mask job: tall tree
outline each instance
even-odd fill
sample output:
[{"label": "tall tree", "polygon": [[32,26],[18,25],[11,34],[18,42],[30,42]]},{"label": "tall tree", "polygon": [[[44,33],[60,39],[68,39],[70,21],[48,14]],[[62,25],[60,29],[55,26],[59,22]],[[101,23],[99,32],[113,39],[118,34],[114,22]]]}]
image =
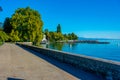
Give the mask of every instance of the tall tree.
[{"label": "tall tree", "polygon": [[57,29],[57,33],[62,33],[61,30],[61,26],[62,25],[58,24]]},{"label": "tall tree", "polygon": [[15,39],[12,41],[30,41],[36,44],[36,45],[40,45],[39,44],[42,39],[42,30],[43,22],[42,22],[40,14],[39,15],[38,11],[36,11],[28,7],[26,8],[20,8],[16,10],[11,19],[11,24],[13,28],[10,35]]},{"label": "tall tree", "polygon": [[11,33],[12,27],[10,23],[10,18],[7,17],[4,22],[3,27],[3,31],[7,33]]},{"label": "tall tree", "polygon": [[49,40],[50,36],[49,31],[48,29],[45,29],[44,34],[46,35],[46,39]]}]

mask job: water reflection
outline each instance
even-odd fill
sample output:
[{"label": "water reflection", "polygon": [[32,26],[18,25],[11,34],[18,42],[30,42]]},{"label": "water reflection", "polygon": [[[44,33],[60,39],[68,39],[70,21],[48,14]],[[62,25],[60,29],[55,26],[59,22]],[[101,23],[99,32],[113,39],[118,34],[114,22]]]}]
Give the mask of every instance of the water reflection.
[{"label": "water reflection", "polygon": [[64,45],[64,43],[50,43],[48,46],[48,48],[57,49],[58,50],[62,50],[62,49]]},{"label": "water reflection", "polygon": [[76,43],[52,43],[48,44],[41,44],[41,47],[45,48],[49,48],[59,50],[63,51],[62,50],[66,48],[67,48],[71,50],[75,50],[78,44]]},{"label": "water reflection", "polygon": [[77,46],[77,43],[68,43],[69,47],[69,48],[74,50]]},{"label": "water reflection", "polygon": [[46,48],[49,48],[49,44],[42,44],[38,47]]}]

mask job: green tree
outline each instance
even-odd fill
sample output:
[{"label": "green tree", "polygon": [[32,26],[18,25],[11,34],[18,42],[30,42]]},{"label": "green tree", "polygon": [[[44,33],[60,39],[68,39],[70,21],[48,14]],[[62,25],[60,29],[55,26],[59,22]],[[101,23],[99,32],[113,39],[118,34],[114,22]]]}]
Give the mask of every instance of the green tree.
[{"label": "green tree", "polygon": [[0,42],[5,42],[5,41],[9,39],[7,38],[9,38],[7,34],[1,30],[0,31]]},{"label": "green tree", "polygon": [[68,40],[72,40],[72,37],[70,32],[68,35]]},{"label": "green tree", "polygon": [[11,33],[12,27],[10,23],[10,18],[7,17],[4,22],[3,27],[3,31],[6,33]]},{"label": "green tree", "polygon": [[12,30],[9,36],[10,36],[10,40],[13,42],[20,41],[20,39],[18,35],[20,33],[16,30],[17,31],[13,30]]},{"label": "green tree", "polygon": [[16,10],[11,19],[12,30],[10,36],[14,39],[11,41],[30,41],[37,45],[39,45],[40,41],[41,43],[42,37],[42,30],[43,22],[42,22],[40,14],[39,15],[38,11],[36,11],[28,7],[26,8],[20,8]]},{"label": "green tree", "polygon": [[52,38],[56,41],[60,41],[64,39],[64,37],[61,33],[57,33],[55,31]]},{"label": "green tree", "polygon": [[54,32],[50,31],[49,34],[49,36],[50,34],[49,39],[52,43],[54,41],[53,37],[54,39]]},{"label": "green tree", "polygon": [[49,32],[49,40],[53,42],[60,41],[64,39],[64,38],[63,34],[55,32]]},{"label": "green tree", "polygon": [[77,40],[78,38],[76,34],[75,33],[71,33],[71,36],[73,40]]},{"label": "green tree", "polygon": [[57,33],[62,33],[61,30],[61,26],[62,25],[58,24],[57,29]]},{"label": "green tree", "polygon": [[49,40],[50,36],[49,31],[48,29],[45,29],[44,34],[46,35],[46,39]]},{"label": "green tree", "polygon": [[61,29],[60,24],[58,24],[57,29],[57,31],[56,32],[50,31],[52,32],[47,31],[49,30],[47,29],[46,28],[44,32],[48,40],[48,37],[50,41],[53,42],[58,42],[64,40],[77,40],[78,38],[76,34],[75,33],[63,34],[61,33]]},{"label": "green tree", "polygon": [[62,35],[64,36],[64,40],[68,40],[68,35],[66,34]]},{"label": "green tree", "polygon": [[69,40],[77,40],[78,38],[78,36],[74,33],[70,33],[68,34],[64,34],[64,37],[68,39]]}]

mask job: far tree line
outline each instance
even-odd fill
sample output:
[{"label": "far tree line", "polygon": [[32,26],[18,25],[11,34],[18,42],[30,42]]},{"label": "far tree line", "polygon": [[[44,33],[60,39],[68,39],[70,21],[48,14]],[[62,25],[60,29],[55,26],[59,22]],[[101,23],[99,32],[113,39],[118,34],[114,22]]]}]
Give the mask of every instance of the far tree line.
[{"label": "far tree line", "polygon": [[56,31],[50,31],[47,29],[45,29],[44,33],[46,36],[47,40],[49,40],[53,42],[58,41],[62,41],[73,40],[77,40],[78,38],[76,34],[72,32],[73,33],[63,34],[62,31],[61,26],[62,25],[58,24]]}]

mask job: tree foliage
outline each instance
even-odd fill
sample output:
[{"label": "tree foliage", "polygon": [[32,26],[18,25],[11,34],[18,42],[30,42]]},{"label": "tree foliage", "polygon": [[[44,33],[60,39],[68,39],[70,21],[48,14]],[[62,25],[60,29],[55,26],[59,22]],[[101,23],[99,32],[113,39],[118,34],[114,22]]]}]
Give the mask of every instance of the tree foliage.
[{"label": "tree foliage", "polygon": [[10,19],[11,20],[9,17],[7,17],[4,22],[3,27],[3,31],[6,33],[11,33],[12,27],[10,23]]},{"label": "tree foliage", "polygon": [[78,38],[76,34],[74,33],[70,33],[67,35],[64,36],[67,37],[68,40],[77,40]]},{"label": "tree foliage", "polygon": [[62,25],[58,24],[57,29],[57,33],[62,33],[61,30],[61,26]]},{"label": "tree foliage", "polygon": [[42,22],[40,14],[36,11],[28,7],[26,8],[21,8],[17,9],[13,15],[12,16],[10,24],[12,25],[12,30],[10,34],[11,38],[12,36],[12,41],[29,41],[33,42],[38,45],[42,39],[42,30],[43,22]]},{"label": "tree foliage", "polygon": [[75,33],[63,34],[61,32],[61,27],[59,23],[57,27],[57,32],[52,32],[54,31],[49,32],[48,29],[45,29],[45,32],[44,32],[48,40],[48,37],[50,41],[55,41],[53,42],[57,41],[68,40],[77,40],[78,38],[76,34]]},{"label": "tree foliage", "polygon": [[8,35],[4,32],[1,30],[0,31],[0,42],[3,42],[9,39]]},{"label": "tree foliage", "polygon": [[53,36],[52,38],[56,41],[60,41],[64,39],[64,36],[60,33],[55,32],[54,31]]},{"label": "tree foliage", "polygon": [[50,38],[49,30],[47,29],[45,29],[44,34],[46,35],[46,39],[49,40]]}]

